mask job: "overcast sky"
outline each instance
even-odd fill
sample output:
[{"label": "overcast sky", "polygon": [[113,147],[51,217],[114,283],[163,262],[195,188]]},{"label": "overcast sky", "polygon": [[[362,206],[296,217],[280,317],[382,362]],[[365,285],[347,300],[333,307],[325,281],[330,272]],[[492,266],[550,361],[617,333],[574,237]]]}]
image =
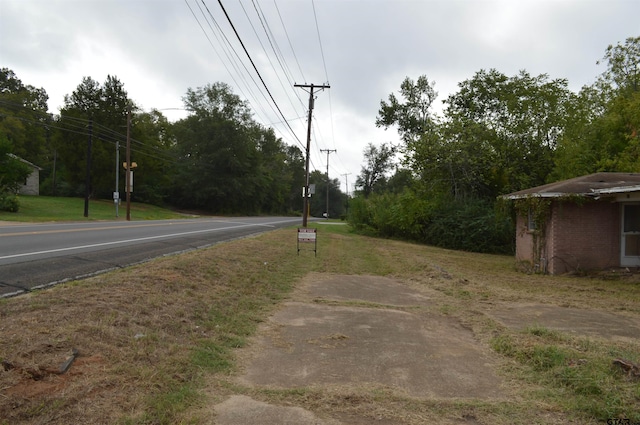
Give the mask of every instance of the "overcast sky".
[{"label": "overcast sky", "polygon": [[119,78],[132,100],[144,109],[159,108],[171,121],[184,117],[182,97],[188,89],[216,82],[227,82],[238,96],[248,100],[258,122],[273,128],[286,143],[305,148],[308,93],[292,84],[329,84],[332,88],[316,93],[311,151],[312,169],[326,171],[327,155],[319,150],[337,150],[329,155],[329,177],[340,179],[343,191],[348,180],[350,193],[363,162],[363,151],[367,143],[400,142],[395,130],[380,130],[374,125],[381,101],[398,90],[403,78],[426,75],[439,93],[436,104],[457,91],[457,84],[472,77],[478,70],[494,68],[510,77],[523,69],[534,75],[545,73],[552,78],[566,78],[574,91],[591,82],[606,69],[604,64],[597,65],[607,46],[640,35],[640,1],[636,0],[307,0],[220,0],[292,131],[285,126],[238,41],[218,0],[0,0],[0,66],[12,69],[23,83],[47,90],[50,112],[57,114],[65,95],[73,92],[86,75],[103,84],[108,74]]}]

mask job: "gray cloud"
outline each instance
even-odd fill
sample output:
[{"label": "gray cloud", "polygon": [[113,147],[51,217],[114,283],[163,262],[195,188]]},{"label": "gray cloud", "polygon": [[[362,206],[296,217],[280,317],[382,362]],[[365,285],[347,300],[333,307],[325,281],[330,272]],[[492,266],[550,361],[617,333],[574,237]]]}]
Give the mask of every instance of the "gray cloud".
[{"label": "gray cloud", "polygon": [[[535,75],[546,72],[552,78],[567,78],[573,91],[593,81],[605,68],[596,64],[608,46],[639,34],[640,3],[635,0],[524,0],[520,1],[448,0],[275,0],[257,1],[295,83],[325,83],[328,77],[332,89],[317,94],[312,162],[323,171],[326,158],[318,153],[320,148],[338,149],[338,155],[332,156],[330,173],[333,179],[350,172],[355,183],[365,144],[399,140],[393,130],[383,131],[374,125],[379,102],[397,89],[406,75],[414,79],[425,73],[435,83],[441,100],[456,90],[458,83],[473,76],[478,70],[492,68],[511,76],[523,68]],[[72,92],[85,75],[102,82],[107,74],[117,75],[134,100],[147,108],[179,107],[186,89],[220,81],[230,84],[239,95],[248,97],[264,125],[274,125],[287,143],[298,144],[281,123],[250,78],[229,62],[220,41],[214,36],[200,11],[201,1],[149,0],[0,0],[0,65],[14,70],[23,83],[46,88],[52,109],[61,105],[63,96]],[[273,55],[251,1],[227,0],[222,2],[287,119],[305,117],[307,94],[290,86]],[[245,56],[216,1],[205,0],[205,4],[248,68]],[[305,118],[290,121],[300,140],[305,140]],[[221,57],[215,52],[186,4],[192,8]],[[315,7],[324,54],[323,64],[312,5]],[[254,36],[254,30],[259,34],[267,54]],[[289,39],[295,50],[295,58],[289,46]],[[176,119],[181,113],[167,112]],[[250,15],[253,29],[244,13]],[[305,76],[298,71],[298,62]]]}]

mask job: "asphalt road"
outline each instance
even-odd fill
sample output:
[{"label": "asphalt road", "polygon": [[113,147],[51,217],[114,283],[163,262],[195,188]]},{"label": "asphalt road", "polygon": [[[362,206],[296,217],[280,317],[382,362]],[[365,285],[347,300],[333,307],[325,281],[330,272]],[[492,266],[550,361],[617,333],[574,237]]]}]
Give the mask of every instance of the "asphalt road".
[{"label": "asphalt road", "polygon": [[283,227],[301,225],[301,218],[289,217],[244,217],[240,218],[215,218],[176,220],[60,223],[32,224],[0,224],[0,297],[15,295],[70,280],[74,280],[141,262],[157,257],[201,248],[222,242]]}]

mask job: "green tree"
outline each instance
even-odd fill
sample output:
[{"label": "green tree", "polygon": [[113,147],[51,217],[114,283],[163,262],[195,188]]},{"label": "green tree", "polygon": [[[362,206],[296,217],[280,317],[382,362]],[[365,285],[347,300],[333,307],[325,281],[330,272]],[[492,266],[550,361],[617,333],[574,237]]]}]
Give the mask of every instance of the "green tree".
[{"label": "green tree", "polygon": [[553,153],[565,127],[565,113],[571,94],[564,79],[551,80],[544,74],[534,77],[524,71],[513,77],[508,77],[495,70],[486,71],[481,70],[471,79],[459,84],[460,90],[446,100],[444,140],[445,148],[457,158],[451,161],[454,175],[469,176],[463,183],[478,182],[478,186],[470,186],[467,191],[492,198],[498,195],[545,183],[553,167]]},{"label": "green tree", "polygon": [[215,83],[194,90],[189,88],[184,99],[185,105],[193,114],[175,124],[176,150],[179,160],[177,175],[174,183],[172,200],[180,206],[188,208],[200,208],[219,213],[254,213],[259,211],[260,183],[258,178],[259,162],[258,146],[260,135],[251,117],[248,105],[232,92],[229,86],[223,83]]},{"label": "green tree", "polygon": [[630,37],[626,39],[624,44],[610,45],[607,48],[603,59],[607,62],[607,70],[600,77],[601,86],[605,91],[612,90],[614,98],[621,93],[630,92],[632,93],[640,90],[640,36],[636,37]]},{"label": "green tree", "polygon": [[195,89],[189,88],[184,98],[186,108],[192,112],[190,116],[174,124],[173,132],[175,143],[172,149],[178,161],[171,193],[171,202],[183,208],[203,209],[211,212],[247,214],[268,213],[285,213],[301,210],[302,202],[299,189],[304,183],[304,161],[300,149],[285,145],[271,129],[264,128],[253,120],[247,103],[234,94],[229,86],[223,83],[214,83]]},{"label": "green tree", "polygon": [[67,195],[82,195],[85,189],[87,145],[91,134],[91,193],[93,197],[110,198],[114,188],[115,177],[116,141],[124,142],[126,130],[128,108],[135,112],[137,108],[129,98],[123,84],[117,77],[109,75],[102,86],[90,77],[86,77],[71,95],[66,95],[56,126],[61,131],[57,131],[54,144],[63,165],[60,171],[69,188]]},{"label": "green tree", "polygon": [[[149,112],[137,111],[131,115],[131,154],[132,162],[136,162],[134,194],[136,201],[160,205],[169,201],[169,189],[173,181],[172,171],[175,165],[176,159],[172,154],[172,150],[175,143],[175,138],[173,134],[173,127],[162,113],[156,109]],[[125,174],[125,167],[119,167],[120,192],[124,194]],[[124,155],[120,154],[121,162],[125,161]],[[121,152],[124,146],[120,143]]]},{"label": "green tree", "polygon": [[386,182],[386,174],[392,167],[396,148],[390,143],[384,143],[377,147],[372,143],[369,143],[364,150],[365,165],[361,167],[361,172],[356,179],[356,187],[361,191],[365,198],[375,191],[382,191]]},{"label": "green tree", "polygon": [[36,88],[30,85],[24,85],[12,70],[3,67],[0,71],[0,134],[3,134],[10,144],[12,153],[21,157],[31,162],[44,165],[48,158],[47,133],[47,126],[52,117],[47,113],[47,104],[48,96],[45,90],[41,88]]},{"label": "green tree", "polygon": [[312,195],[310,203],[310,215],[316,217],[322,217],[327,210],[327,184],[329,189],[329,209],[328,213],[329,217],[334,218],[340,217],[344,214],[345,204],[344,194],[340,191],[340,184],[339,179],[331,179],[327,182],[327,174],[317,170],[310,172],[310,184],[315,184],[316,189],[314,195]]},{"label": "green tree", "polygon": [[406,168],[396,168],[395,172],[388,180],[385,188],[388,192],[399,194],[413,187],[415,183],[414,173],[410,169]]},{"label": "green tree", "polygon": [[294,147],[289,147],[276,137],[272,129],[259,128],[258,161],[257,179],[259,183],[258,191],[258,199],[260,203],[260,212],[284,214],[299,210],[301,203],[300,193],[297,189],[304,184],[304,162],[301,151]]},{"label": "green tree", "polygon": [[607,68],[599,77],[595,84],[583,87],[568,111],[568,127],[558,146],[552,180],[563,179],[600,171],[639,172],[640,166],[640,37],[626,39],[625,44],[610,45],[606,50],[604,60],[607,64]]},{"label": "green tree", "polygon": [[19,204],[15,196],[20,186],[26,179],[31,171],[30,168],[10,152],[11,148],[11,144],[6,137],[0,134],[0,210],[15,212],[19,209]]},{"label": "green tree", "polygon": [[408,77],[401,83],[400,92],[400,99],[393,93],[389,95],[388,101],[381,101],[376,123],[378,127],[388,128],[395,125],[403,141],[409,143],[422,136],[436,125],[436,117],[430,110],[438,94],[435,90],[435,82],[430,82],[426,76],[422,75],[415,82]]},{"label": "green tree", "polygon": [[291,185],[289,187],[287,202],[288,211],[294,211],[302,214],[303,208],[302,188],[304,187],[306,181],[305,168],[305,158],[302,150],[295,146],[285,146],[285,175],[290,176]]}]

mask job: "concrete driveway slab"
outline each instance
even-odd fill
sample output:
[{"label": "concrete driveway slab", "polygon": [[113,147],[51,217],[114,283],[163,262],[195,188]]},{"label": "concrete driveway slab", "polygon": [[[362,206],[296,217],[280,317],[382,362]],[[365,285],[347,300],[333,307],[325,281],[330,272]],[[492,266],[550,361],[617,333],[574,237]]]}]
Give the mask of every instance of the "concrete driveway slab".
[{"label": "concrete driveway slab", "polygon": [[240,379],[244,385],[290,388],[324,385],[372,385],[389,388],[417,397],[492,398],[500,395],[498,378],[493,374],[490,359],[474,339],[471,332],[461,327],[455,320],[436,316],[425,317],[399,310],[315,305],[300,303],[288,303],[285,308],[272,317],[269,330],[264,329],[263,336],[256,341],[258,354],[247,367],[246,372]]},{"label": "concrete driveway slab", "polygon": [[340,422],[329,419],[323,420],[307,410],[297,407],[286,407],[276,406],[255,400],[246,396],[236,395],[231,397],[224,402],[216,406],[217,420],[217,424],[232,425],[265,424],[292,425],[340,425]]},{"label": "concrete driveway slab", "polygon": [[[415,287],[389,278],[374,276],[349,276],[325,274],[310,274],[300,284],[289,302],[283,303],[281,309],[262,325],[251,343],[239,353],[243,370],[236,383],[255,390],[320,388],[332,392],[381,389],[412,398],[437,399],[492,399],[505,397],[501,389],[501,381],[494,372],[494,361],[489,350],[478,342],[471,331],[463,327],[456,319],[433,313],[433,303],[428,289]],[[370,418],[352,416],[318,417],[306,410],[267,404],[245,396],[233,396],[215,407],[217,425],[233,425],[242,423],[279,424],[293,423],[325,425],[370,423]],[[469,423],[464,420],[444,423]]]},{"label": "concrete driveway slab", "polygon": [[591,336],[613,340],[628,341],[636,341],[640,335],[640,321],[629,317],[612,313],[593,310],[586,310],[550,305],[536,304],[512,303],[508,305],[499,305],[493,308],[488,314],[509,328],[524,328],[532,326],[542,326],[551,329],[578,335]]},{"label": "concrete driveway slab", "polygon": [[306,279],[306,285],[299,289],[305,291],[311,296],[315,298],[330,300],[347,300],[376,303],[381,305],[400,306],[422,306],[430,304],[430,298],[425,291],[421,292],[390,278],[378,276],[360,275],[321,275],[317,274]]}]

